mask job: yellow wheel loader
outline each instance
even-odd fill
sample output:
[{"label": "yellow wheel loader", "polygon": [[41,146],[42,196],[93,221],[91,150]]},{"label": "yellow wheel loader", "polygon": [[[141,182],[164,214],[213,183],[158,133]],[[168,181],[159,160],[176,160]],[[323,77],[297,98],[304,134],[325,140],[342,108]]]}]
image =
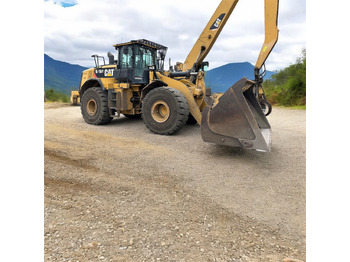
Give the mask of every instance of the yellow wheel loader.
[{"label": "yellow wheel loader", "polygon": [[80,104],[80,102],[79,91],[73,90],[75,91],[71,91],[70,101],[72,105],[76,105]]},{"label": "yellow wheel loader", "polygon": [[204,76],[209,63],[204,61],[236,5],[239,0],[222,0],[187,57],[184,63],[177,62],[175,66],[169,66],[169,70],[164,70],[164,63],[167,47],[148,40],[142,39],[114,45],[117,52],[116,56],[108,52],[108,59],[107,64],[103,56],[93,55],[95,67],[82,72],[79,94],[74,94],[80,99],[82,116],[87,123],[96,125],[107,124],[115,117],[122,115],[131,118],[137,118],[141,117],[149,130],[159,135],[172,135],[182,128],[188,120],[195,120],[201,127],[201,134],[204,141],[213,143],[263,151],[269,151],[271,142],[271,127],[265,115],[271,113],[271,106],[267,101],[261,85],[264,72],[260,72],[267,58],[277,41],[278,35],[277,23],[278,11],[278,0],[265,0],[265,41],[261,49],[255,68],[255,80],[250,80],[243,78],[232,86],[224,93],[211,93],[210,89],[205,87]]}]

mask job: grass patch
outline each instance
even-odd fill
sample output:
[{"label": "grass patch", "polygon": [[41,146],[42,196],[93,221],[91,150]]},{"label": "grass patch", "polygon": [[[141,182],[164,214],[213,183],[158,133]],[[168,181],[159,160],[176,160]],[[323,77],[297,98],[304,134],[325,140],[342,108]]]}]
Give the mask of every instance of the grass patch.
[{"label": "grass patch", "polygon": [[301,110],[306,110],[306,105],[298,105],[296,106],[292,106],[289,108]]},{"label": "grass patch", "polygon": [[46,101],[49,102],[59,102],[68,103],[70,100],[70,98],[65,94],[61,92],[55,91],[55,90],[51,88],[46,90],[45,89],[45,93]]}]

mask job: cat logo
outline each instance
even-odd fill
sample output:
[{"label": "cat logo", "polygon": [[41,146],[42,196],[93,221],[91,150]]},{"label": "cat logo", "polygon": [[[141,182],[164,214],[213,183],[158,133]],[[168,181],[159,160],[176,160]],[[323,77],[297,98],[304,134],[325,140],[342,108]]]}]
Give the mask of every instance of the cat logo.
[{"label": "cat logo", "polygon": [[217,30],[221,23],[225,15],[225,13],[224,13],[220,15],[214,22],[210,28],[210,30]]},{"label": "cat logo", "polygon": [[105,69],[104,71],[104,75],[105,77],[109,77],[113,76],[114,69]]}]

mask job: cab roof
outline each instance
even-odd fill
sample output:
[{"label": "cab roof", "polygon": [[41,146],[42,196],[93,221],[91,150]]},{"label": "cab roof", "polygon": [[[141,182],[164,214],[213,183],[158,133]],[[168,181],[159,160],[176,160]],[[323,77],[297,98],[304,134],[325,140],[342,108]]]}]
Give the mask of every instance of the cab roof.
[{"label": "cab roof", "polygon": [[137,40],[132,40],[129,42],[112,45],[117,49],[118,47],[125,46],[135,44],[139,44],[150,47],[154,49],[161,50],[167,50],[167,47],[164,46],[148,40],[144,39],[141,39]]}]

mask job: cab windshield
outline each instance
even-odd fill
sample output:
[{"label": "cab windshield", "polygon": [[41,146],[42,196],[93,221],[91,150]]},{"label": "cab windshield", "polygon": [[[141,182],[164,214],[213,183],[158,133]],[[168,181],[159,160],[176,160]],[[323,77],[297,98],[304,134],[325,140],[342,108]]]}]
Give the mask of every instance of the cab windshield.
[{"label": "cab windshield", "polygon": [[153,65],[157,67],[156,58],[156,50],[154,49],[149,48],[145,46],[135,45],[135,50],[134,48],[135,56],[135,76],[142,76],[144,70],[148,70],[148,66]]}]

